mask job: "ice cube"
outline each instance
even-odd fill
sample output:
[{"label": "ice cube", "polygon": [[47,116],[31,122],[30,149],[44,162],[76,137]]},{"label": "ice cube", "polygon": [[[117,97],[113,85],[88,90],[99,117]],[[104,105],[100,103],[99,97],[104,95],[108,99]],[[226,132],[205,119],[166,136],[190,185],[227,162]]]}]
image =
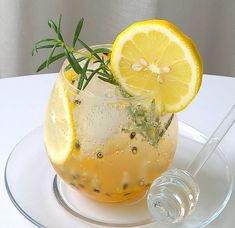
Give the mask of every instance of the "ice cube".
[{"label": "ice cube", "polygon": [[77,127],[77,136],[81,146],[81,151],[87,153],[91,153],[97,150],[102,147],[102,144],[120,130],[120,126],[126,124],[128,120],[127,112],[125,108],[115,105],[118,100],[117,91],[116,89],[117,87],[109,83],[103,81],[97,78],[93,78],[89,84],[86,91],[80,93],[80,97],[81,103],[75,110],[74,117]]}]

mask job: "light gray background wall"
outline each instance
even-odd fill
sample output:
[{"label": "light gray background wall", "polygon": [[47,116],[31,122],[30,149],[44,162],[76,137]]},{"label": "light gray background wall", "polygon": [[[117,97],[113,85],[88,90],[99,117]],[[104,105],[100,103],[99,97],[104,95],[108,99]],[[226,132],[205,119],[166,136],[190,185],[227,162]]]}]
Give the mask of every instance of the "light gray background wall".
[{"label": "light gray background wall", "polygon": [[[60,12],[63,16],[62,26],[66,39],[71,38],[75,24],[78,18],[82,16],[85,18],[85,25],[82,34],[83,39],[89,44],[108,43],[112,43],[116,35],[120,31],[133,22],[146,19],[157,18],[163,18],[172,21],[194,40],[198,47],[203,59],[205,73],[221,75],[235,76],[235,0],[128,0],[42,0],[0,0],[0,78],[21,75],[34,74],[36,67],[42,60],[46,58],[46,53],[42,53],[35,57],[31,57],[31,49],[35,41],[44,37],[48,37],[51,33],[47,25],[48,18],[56,18]],[[48,70],[43,72],[58,72],[60,63],[57,63]]]}]

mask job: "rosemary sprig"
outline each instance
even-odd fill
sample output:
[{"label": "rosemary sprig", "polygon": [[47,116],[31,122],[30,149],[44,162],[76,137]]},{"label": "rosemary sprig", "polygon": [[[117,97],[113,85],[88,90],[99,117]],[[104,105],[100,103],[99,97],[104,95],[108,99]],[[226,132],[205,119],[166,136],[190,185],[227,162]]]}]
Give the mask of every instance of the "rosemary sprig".
[{"label": "rosemary sprig", "polygon": [[134,127],[133,131],[137,132],[143,136],[151,145],[156,146],[157,146],[159,141],[164,135],[166,131],[170,125],[174,116],[174,114],[172,114],[164,125],[165,126],[162,125],[160,120],[157,114],[156,113],[156,108],[155,99],[153,99],[147,111],[145,109],[142,105],[130,105],[128,109],[129,112],[133,122],[134,122]]},{"label": "rosemary sprig", "polygon": [[[102,80],[111,84],[118,85],[118,84],[114,78],[112,73],[109,67],[110,60],[101,56],[107,54],[111,52],[111,50],[104,48],[99,48],[93,49],[82,40],[80,38],[80,34],[83,26],[84,20],[82,17],[77,24],[72,41],[72,46],[67,45],[65,42],[61,32],[61,23],[62,17],[60,14],[56,22],[52,20],[53,19],[48,20],[48,25],[56,34],[56,38],[49,38],[43,39],[35,43],[35,45],[32,51],[32,55],[33,55],[42,49],[46,49],[51,50],[46,60],[37,68],[37,72],[49,67],[53,63],[61,58],[66,57],[69,63],[64,70],[68,71],[71,67],[79,76],[78,79],[78,85],[77,87],[79,91],[85,89],[93,77],[96,75]],[[89,63],[92,61],[99,64],[97,69],[89,68]],[[76,46],[77,41],[86,51],[85,52],[77,51]],[[62,50],[56,54],[57,49]],[[79,57],[76,56],[79,55]]]},{"label": "rosemary sprig", "polygon": [[84,20],[85,19],[81,18],[78,23],[76,28],[73,40],[73,49],[76,45],[76,43],[81,31],[83,24]]}]

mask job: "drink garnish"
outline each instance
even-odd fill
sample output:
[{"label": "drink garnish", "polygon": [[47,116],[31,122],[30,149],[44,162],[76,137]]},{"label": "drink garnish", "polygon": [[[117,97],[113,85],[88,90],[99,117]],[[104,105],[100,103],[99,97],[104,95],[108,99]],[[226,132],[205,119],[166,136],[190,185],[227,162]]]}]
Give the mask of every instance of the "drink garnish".
[{"label": "drink garnish", "polygon": [[[40,50],[45,49],[50,50],[50,52],[47,59],[38,67],[37,72],[49,67],[49,65],[62,58],[67,58],[69,64],[66,68],[66,70],[73,69],[78,76],[79,74],[78,80],[77,87],[79,91],[85,89],[92,78],[96,75],[102,80],[109,83],[117,85],[117,83],[112,74],[110,67],[110,58],[104,57],[112,51],[107,48],[97,48],[93,49],[82,40],[80,38],[80,34],[84,23],[84,19],[82,17],[78,22],[74,34],[72,42],[72,45],[69,45],[65,42],[61,32],[61,22],[62,16],[60,15],[57,20],[57,22],[53,21],[52,19],[48,20],[48,25],[56,34],[56,38],[46,38],[36,42],[34,47],[32,51],[32,56]],[[95,69],[89,67],[89,63],[92,61],[99,66]],[[83,49],[87,51],[78,51],[76,48],[77,41]],[[55,52],[58,51],[58,53]]]}]

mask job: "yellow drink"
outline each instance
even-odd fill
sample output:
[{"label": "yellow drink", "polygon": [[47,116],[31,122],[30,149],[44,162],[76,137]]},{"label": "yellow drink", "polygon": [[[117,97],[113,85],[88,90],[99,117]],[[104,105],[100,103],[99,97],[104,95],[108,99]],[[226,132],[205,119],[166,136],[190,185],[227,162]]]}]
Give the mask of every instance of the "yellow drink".
[{"label": "yellow drink", "polygon": [[[177,120],[175,115],[170,114],[158,116],[156,110],[151,109],[151,103],[152,101],[150,97],[140,98],[127,98],[125,94],[116,86],[105,82],[97,78],[93,78],[86,89],[80,92],[76,90],[76,75],[69,76],[64,73],[65,63],[58,77],[49,102],[45,123],[45,130],[46,134],[45,141],[46,147],[53,166],[61,178],[66,182],[85,194],[89,197],[102,202],[118,202],[133,198],[143,193],[151,184],[153,180],[167,170],[173,159],[175,151],[177,139]],[[74,131],[74,138],[72,142],[71,150],[62,162],[58,162],[52,159],[51,153],[56,157],[56,151],[51,151],[53,142],[49,141],[51,134],[68,136],[63,127],[66,122],[60,115],[63,107],[58,108],[58,99],[61,99],[66,94],[68,105],[64,107],[70,109],[71,117],[71,127]],[[47,129],[50,125],[50,131]],[[59,141],[53,144],[59,144]]]}]

